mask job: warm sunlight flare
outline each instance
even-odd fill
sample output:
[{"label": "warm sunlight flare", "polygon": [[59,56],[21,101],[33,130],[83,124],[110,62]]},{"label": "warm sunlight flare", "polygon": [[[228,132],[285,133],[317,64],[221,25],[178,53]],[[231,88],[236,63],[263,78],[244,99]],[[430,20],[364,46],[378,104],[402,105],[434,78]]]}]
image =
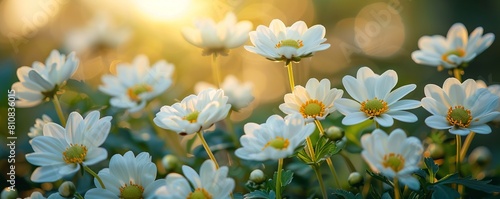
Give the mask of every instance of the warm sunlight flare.
[{"label": "warm sunlight flare", "polygon": [[190,0],[134,0],[134,2],[142,12],[158,20],[171,20],[180,17],[186,11],[189,6],[191,2]]}]

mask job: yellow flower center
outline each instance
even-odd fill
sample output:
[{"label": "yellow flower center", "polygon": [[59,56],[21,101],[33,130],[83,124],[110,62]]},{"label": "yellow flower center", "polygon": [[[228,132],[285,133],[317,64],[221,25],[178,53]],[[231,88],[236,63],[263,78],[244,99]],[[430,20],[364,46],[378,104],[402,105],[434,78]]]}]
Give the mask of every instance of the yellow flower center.
[{"label": "yellow flower center", "polygon": [[300,112],[303,116],[304,118],[311,117],[315,118],[316,117],[322,117],[325,113],[325,105],[320,101],[313,99],[315,100],[309,100],[303,104],[300,108]]},{"label": "yellow flower center", "polygon": [[286,46],[295,48],[297,49],[303,47],[303,42],[301,40],[297,40],[288,39],[284,40],[281,40],[277,45],[276,43],[275,48],[281,48],[282,46]]},{"label": "yellow flower center", "polygon": [[67,163],[69,164],[74,163],[79,164],[83,162],[87,154],[87,147],[81,144],[70,144],[70,145],[63,153],[63,160]]},{"label": "yellow flower center", "polygon": [[269,141],[264,147],[262,150],[263,150],[267,147],[270,146],[274,148],[279,150],[283,150],[287,148],[288,147],[290,143],[288,139],[284,139],[283,137],[278,136],[273,140]]},{"label": "yellow flower center", "polygon": [[472,120],[471,110],[466,109],[462,106],[456,106],[454,107],[450,107],[447,114],[446,118],[448,122],[452,125],[456,127],[467,128],[470,124]]},{"label": "yellow flower center", "polygon": [[443,54],[442,56],[442,60],[449,63],[454,63],[449,60],[448,61],[448,56],[451,55],[455,55],[459,57],[463,57],[465,55],[465,51],[461,48],[457,48],[459,49],[449,51]]},{"label": "yellow flower center", "polygon": [[138,96],[141,94],[146,92],[150,92],[152,91],[152,87],[150,85],[144,84],[140,84],[133,86],[129,88],[128,88],[127,92],[131,100],[135,101],[139,101],[142,99]]},{"label": "yellow flower center", "polygon": [[186,199],[212,199],[212,197],[205,189],[201,188],[197,188],[197,189],[188,195]]},{"label": "yellow flower center", "polygon": [[195,110],[195,111],[192,112],[186,115],[183,119],[184,119],[190,122],[191,123],[197,122],[197,117],[198,119],[199,112]]},{"label": "yellow flower center", "polygon": [[135,184],[131,181],[130,180],[129,184],[125,184],[124,186],[120,187],[120,198],[127,199],[142,199],[143,197],[144,188],[141,185]]},{"label": "yellow flower center", "polygon": [[388,111],[388,107],[387,103],[383,100],[377,98],[373,98],[375,99],[365,101],[361,103],[361,106],[360,111],[364,112],[368,117],[372,118],[378,116]]},{"label": "yellow flower center", "polygon": [[391,168],[393,171],[398,172],[402,170],[404,168],[405,160],[403,156],[399,154],[389,153],[384,156],[382,165],[386,168]]}]

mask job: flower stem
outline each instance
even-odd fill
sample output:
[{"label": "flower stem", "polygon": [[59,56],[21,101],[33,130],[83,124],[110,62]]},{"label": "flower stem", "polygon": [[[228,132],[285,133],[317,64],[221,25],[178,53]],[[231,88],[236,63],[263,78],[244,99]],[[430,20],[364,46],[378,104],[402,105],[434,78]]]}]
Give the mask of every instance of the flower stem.
[{"label": "flower stem", "polygon": [[341,151],[339,154],[343,157],[349,169],[350,173],[355,172],[356,170],[353,164],[350,160],[348,156]]},{"label": "flower stem", "polygon": [[277,177],[276,182],[276,199],[281,199],[281,179],[283,164],[283,158],[280,158],[278,161]]},{"label": "flower stem", "polygon": [[103,189],[106,189],[104,184],[101,179],[95,172],[85,165],[83,164],[80,165],[84,168],[85,172],[86,171],[95,178],[97,179],[100,185]]},{"label": "flower stem", "polygon": [[399,181],[397,177],[394,177],[393,183],[394,185],[394,199],[401,199],[401,195],[399,187]]},{"label": "flower stem", "polygon": [[211,63],[212,67],[212,71],[214,82],[218,87],[219,89],[220,87],[220,76],[219,65],[217,59],[217,53],[213,53],[212,56],[212,61]]},{"label": "flower stem", "polygon": [[54,102],[55,109],[60,120],[61,124],[63,127],[66,126],[66,119],[63,113],[61,105],[57,96],[58,95],[54,95],[53,99],[52,97],[53,104]]},{"label": "flower stem", "polygon": [[374,124],[376,129],[380,129],[380,128],[379,124],[374,120],[376,119],[373,119]]},{"label": "flower stem", "polygon": [[319,183],[323,198],[326,199],[328,199],[328,197],[323,181],[321,173],[319,170],[319,165],[315,165],[314,164],[313,169],[317,177]]},{"label": "flower stem", "polygon": [[84,199],[84,197],[77,192],[75,192],[74,197],[78,199]]},{"label": "flower stem", "polygon": [[455,78],[459,80],[461,82],[462,82],[462,78],[461,78],[463,71],[462,69],[454,68],[453,70],[453,74]]},{"label": "flower stem", "polygon": [[463,160],[464,159],[469,147],[471,143],[474,138],[475,134],[476,133],[471,131],[467,137],[466,138],[461,150],[460,155],[460,160]]},{"label": "flower stem", "polygon": [[211,160],[213,161],[216,167],[217,170],[219,167],[218,163],[215,158],[215,157],[212,152],[203,136],[202,132],[200,131],[198,131],[197,134],[199,137],[201,141],[203,146]]},{"label": "flower stem", "polygon": [[[338,176],[333,165],[331,158],[327,158],[326,161],[333,176],[338,187],[340,188],[340,186],[341,186],[339,181]],[[320,135],[323,135],[325,131],[324,130],[320,121],[315,119],[314,121],[319,131]]]},{"label": "flower stem", "polygon": [[286,66],[288,70],[289,84],[292,92],[293,92],[295,85],[293,71],[293,65],[291,61],[287,63]]},{"label": "flower stem", "polygon": [[[461,163],[461,157],[460,159],[461,153],[460,155],[461,149],[461,145],[462,145],[461,141],[461,137],[460,135],[456,135],[456,172],[457,172],[459,177],[461,177],[461,167],[460,169]],[[457,190],[459,193],[461,197],[463,189],[461,186],[462,186],[461,184],[457,184]]]}]

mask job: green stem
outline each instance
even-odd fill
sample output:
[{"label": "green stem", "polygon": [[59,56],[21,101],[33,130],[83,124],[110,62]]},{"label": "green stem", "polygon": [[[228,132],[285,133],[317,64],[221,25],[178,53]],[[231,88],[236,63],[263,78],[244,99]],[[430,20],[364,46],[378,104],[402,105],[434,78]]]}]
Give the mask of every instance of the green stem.
[{"label": "green stem", "polygon": [[74,198],[80,199],[84,199],[84,197],[77,192],[75,192],[74,196],[76,197]]},{"label": "green stem", "polygon": [[106,189],[104,184],[101,179],[95,172],[85,165],[83,164],[80,165],[84,168],[85,172],[86,171],[96,179],[97,179],[100,185],[103,189]]},{"label": "green stem", "polygon": [[463,161],[472,141],[474,139],[475,133],[471,131],[467,137],[466,138],[461,150],[460,155],[460,160],[462,160]]},{"label": "green stem", "polygon": [[291,61],[290,62],[289,61],[287,65],[286,63],[286,66],[288,70],[289,83],[292,93],[294,90],[295,84],[294,80],[293,69],[293,65]]},{"label": "green stem", "polygon": [[345,161],[349,169],[350,173],[355,172],[356,172],[356,170],[353,164],[350,160],[348,156],[341,151],[339,154],[342,156]]},{"label": "green stem", "polygon": [[319,183],[323,198],[326,199],[328,199],[328,197],[323,181],[321,173],[319,170],[319,166],[317,165],[313,165],[313,169],[317,177]]},{"label": "green stem", "polygon": [[[457,172],[459,177],[461,177],[461,157],[460,159],[461,153],[460,155],[461,149],[461,145],[462,145],[461,141],[461,137],[460,135],[456,135],[456,172]],[[461,197],[463,189],[463,187],[462,189],[461,184],[457,184],[457,190],[459,193]]]},{"label": "green stem", "polygon": [[399,181],[397,177],[394,177],[394,183],[393,181],[394,187],[394,194],[395,198],[393,199],[401,199],[401,195],[399,187]]},{"label": "green stem", "polygon": [[462,78],[461,78],[463,71],[462,69],[454,68],[453,70],[453,74],[455,78],[459,80],[461,82],[462,82]]},{"label": "green stem", "polygon": [[[337,185],[340,189],[340,185],[341,186],[339,181],[338,176],[333,165],[331,158],[327,158],[326,161],[332,174]],[[314,121],[316,125],[321,136],[323,135],[325,131],[324,130],[320,121],[315,119]]]},{"label": "green stem", "polygon": [[278,161],[277,180],[276,178],[276,199],[280,199],[282,198],[281,195],[281,180],[283,164],[283,158],[280,158]]},{"label": "green stem", "polygon": [[53,104],[54,102],[55,109],[60,120],[61,124],[63,127],[66,126],[66,119],[63,113],[61,105],[59,100],[57,96],[58,95],[54,95],[53,99],[52,97]]},{"label": "green stem", "polygon": [[380,128],[379,124],[374,120],[376,119],[373,119],[374,125],[375,123],[375,128],[377,129],[381,129]]},{"label": "green stem", "polygon": [[214,82],[218,87],[219,89],[220,87],[220,76],[219,65],[217,59],[217,53],[213,53],[212,56],[212,61],[211,63],[212,67],[212,71]]},{"label": "green stem", "polygon": [[201,141],[203,146],[211,160],[213,161],[216,167],[217,170],[219,167],[217,160],[216,161],[215,157],[212,152],[203,136],[202,132],[200,131],[198,131],[197,134],[199,137]]}]

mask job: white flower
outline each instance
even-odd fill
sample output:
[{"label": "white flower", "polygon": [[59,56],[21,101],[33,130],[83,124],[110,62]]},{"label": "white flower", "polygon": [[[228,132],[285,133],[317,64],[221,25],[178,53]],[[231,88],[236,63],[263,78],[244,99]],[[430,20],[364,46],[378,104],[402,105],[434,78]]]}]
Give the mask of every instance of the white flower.
[{"label": "white flower", "polygon": [[[487,88],[491,93],[500,97],[500,84],[495,84],[488,86],[487,86],[485,82],[481,80],[476,81],[477,85],[478,83],[478,88]],[[500,122],[500,116],[496,118],[491,121],[497,122]],[[499,102],[497,109],[495,110],[500,112],[500,104]]]},{"label": "white flower", "polygon": [[290,27],[286,27],[282,21],[278,19],[273,19],[268,27],[259,24],[256,30],[249,33],[251,42],[255,46],[244,46],[245,49],[249,51],[263,56],[270,60],[277,61],[287,61],[285,62],[293,61],[298,62],[304,57],[311,57],[315,52],[325,50],[329,48],[331,44],[321,44],[326,41],[325,34],[326,31],[324,26],[320,25],[315,25],[309,28],[307,26],[304,21],[297,21]]},{"label": "white flower", "polygon": [[94,183],[97,188],[90,189],[85,195],[86,198],[105,198],[110,199],[117,198],[115,199],[124,198],[145,198],[152,197],[155,191],[166,183],[164,179],[156,180],[157,170],[156,165],[151,162],[151,157],[148,152],[143,152],[135,156],[131,150],[122,155],[116,154],[110,159],[109,168],[102,169],[97,175],[102,179],[105,189],[101,187],[100,183],[94,178]]},{"label": "white flower", "polygon": [[79,61],[74,52],[70,53],[67,57],[63,54],[60,54],[57,50],[53,50],[44,64],[40,62],[36,61],[32,64],[32,67],[24,66],[18,68],[17,73],[19,81],[12,85],[12,90],[15,90],[16,96],[19,100],[15,103],[17,107],[32,107],[37,105],[46,99],[52,98],[60,89],[65,83],[76,71],[78,67]]},{"label": "white flower", "polygon": [[114,48],[125,42],[129,39],[131,35],[131,31],[127,27],[119,26],[113,23],[110,15],[108,14],[99,13],[85,26],[70,32],[66,37],[64,42],[65,48],[79,53],[84,52],[99,50],[103,47]]},{"label": "white flower", "polygon": [[34,165],[41,166],[36,168],[30,179],[35,182],[53,182],[63,177],[72,175],[80,170],[80,164],[89,165],[95,164],[107,158],[107,153],[106,149],[99,147],[106,139],[111,126],[111,116],[107,116],[99,119],[100,115],[98,111],[92,111],[83,119],[79,113],[73,112],[70,114],[65,128],[55,123],[49,123],[44,126],[43,132],[43,136],[39,136],[32,139],[30,143],[35,153],[26,154],[27,161]]},{"label": "white flower", "polygon": [[425,122],[429,127],[437,129],[448,129],[451,134],[466,135],[472,131],[481,134],[489,134],[492,130],[486,123],[500,116],[500,112],[496,111],[499,101],[499,97],[491,93],[486,88],[479,88],[476,82],[472,79],[468,79],[461,84],[456,78],[449,78],[445,80],[442,88],[433,84],[429,84],[424,87],[425,96],[421,101],[422,106],[433,115],[426,118]]},{"label": "white flower", "polygon": [[305,141],[305,139],[311,135],[315,128],[313,123],[304,124],[305,122],[304,118],[299,114],[292,114],[282,118],[281,116],[275,115],[270,116],[265,123],[261,124],[251,123],[244,124],[244,130],[245,134],[239,139],[243,148],[239,148],[235,151],[235,155],[243,159],[259,161],[270,160],[276,160],[287,157],[293,154],[295,149]]},{"label": "white flower", "polygon": [[279,106],[280,110],[287,114],[299,113],[305,118],[307,122],[311,122],[315,120],[322,120],[331,113],[333,113],[336,109],[334,105],[334,101],[339,98],[343,96],[343,90],[341,90],[334,88],[331,89],[330,85],[330,81],[327,79],[323,79],[320,81],[314,78],[310,78],[306,84],[305,88],[299,85],[294,88],[293,92],[285,95],[284,99],[285,103],[284,103]]},{"label": "white flower", "polygon": [[113,96],[110,101],[111,105],[120,108],[126,108],[130,112],[136,112],[144,108],[148,100],[150,100],[159,95],[169,88],[172,82],[171,77],[175,67],[171,64],[163,60],[158,61],[150,67],[148,58],[144,55],[137,55],[132,64],[124,63],[117,66],[117,75],[103,75],[102,80],[104,84],[99,87],[101,91],[109,95]]},{"label": "white flower", "polygon": [[252,23],[249,21],[242,21],[238,22],[234,13],[229,12],[222,21],[217,23],[209,18],[200,19],[195,21],[195,28],[188,27],[182,28],[182,34],[187,41],[193,45],[204,49],[203,51],[203,55],[209,55],[213,53],[224,55],[226,55],[228,50],[231,49],[236,48],[244,44],[248,39],[248,34],[252,28]]},{"label": "white flower", "polygon": [[372,171],[379,173],[389,178],[397,177],[402,184],[408,185],[409,189],[418,190],[420,186],[419,181],[411,174],[419,169],[418,164],[422,156],[423,151],[423,147],[420,140],[415,137],[407,137],[404,131],[400,129],[396,129],[388,135],[383,131],[377,128],[372,134],[366,134],[362,136],[361,141],[363,149],[361,154],[364,159],[369,165]]},{"label": "white flower", "polygon": [[52,122],[51,118],[48,116],[44,114],[43,114],[41,119],[39,118],[36,119],[33,127],[30,127],[30,131],[28,134],[29,137],[32,138],[43,135],[43,128],[45,124]]},{"label": "white flower", "polygon": [[171,130],[176,132],[180,135],[186,135],[195,133],[206,129],[213,125],[214,123],[224,119],[227,115],[231,105],[227,103],[228,97],[224,95],[224,91],[220,89],[217,90],[213,89],[208,89],[201,92],[197,95],[189,95],[180,102],[176,103],[171,106],[163,106],[157,114],[153,121],[157,125],[162,128]]},{"label": "white flower", "polygon": [[414,61],[419,64],[442,67],[449,69],[464,66],[491,45],[494,40],[494,34],[490,33],[483,35],[483,27],[478,27],[468,36],[467,28],[461,23],[455,23],[449,30],[446,38],[440,35],[428,36],[424,36],[419,39],[418,44],[420,50],[414,51],[411,56]]},{"label": "white flower", "polygon": [[[228,75],[224,80],[221,85],[221,89],[224,90],[224,94],[228,97],[228,103],[231,104],[231,108],[236,111],[246,107],[254,100],[254,96],[252,95],[253,85],[251,82],[240,83],[237,78],[233,75]],[[200,93],[200,92],[209,88],[217,88],[213,85],[205,82],[200,82],[195,85],[195,93]]]},{"label": "white flower", "polygon": [[368,119],[373,119],[379,124],[385,127],[393,126],[394,119],[405,122],[415,122],[418,118],[413,114],[404,110],[414,109],[420,106],[420,102],[416,100],[399,100],[416,88],[415,84],[406,85],[391,91],[396,86],[398,79],[397,73],[392,70],[388,70],[381,75],[375,74],[369,67],[363,67],[358,70],[356,78],[349,76],[345,76],[342,81],[346,90],[354,100],[343,98],[335,100],[335,105],[338,111],[345,115],[342,121],[343,125],[352,125],[363,122]]},{"label": "white flower", "polygon": [[215,164],[210,160],[206,160],[201,166],[199,174],[189,166],[183,165],[182,168],[185,178],[179,174],[175,173],[168,174],[166,178],[166,185],[157,190],[154,198],[169,199],[203,198],[222,199],[227,199],[231,198],[230,195],[235,186],[234,180],[228,177],[228,167],[223,166],[218,169],[215,168]]}]

